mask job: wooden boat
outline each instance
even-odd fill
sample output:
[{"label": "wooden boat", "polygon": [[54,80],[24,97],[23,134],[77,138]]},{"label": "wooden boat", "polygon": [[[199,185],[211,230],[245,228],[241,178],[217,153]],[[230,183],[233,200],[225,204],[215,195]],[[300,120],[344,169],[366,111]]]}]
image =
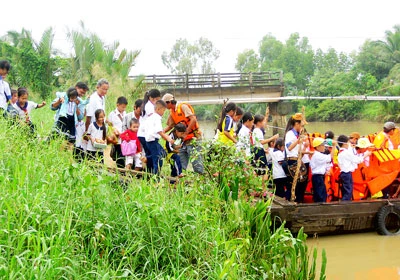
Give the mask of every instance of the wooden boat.
[{"label": "wooden boat", "polygon": [[302,227],[305,233],[312,235],[322,235],[337,234],[377,230],[379,234],[388,235],[400,234],[400,198],[387,200],[377,199],[353,201],[344,203],[338,201],[326,203],[306,203],[298,204],[275,196],[271,209],[272,220],[278,225],[284,221],[287,228],[296,234]]}]

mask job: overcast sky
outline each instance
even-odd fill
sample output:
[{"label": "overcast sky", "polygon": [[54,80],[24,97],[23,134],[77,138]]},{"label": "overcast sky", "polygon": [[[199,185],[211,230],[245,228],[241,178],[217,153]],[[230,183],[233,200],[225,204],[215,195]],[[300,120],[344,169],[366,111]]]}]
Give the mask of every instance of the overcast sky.
[{"label": "overcast sky", "polygon": [[37,41],[46,28],[53,27],[56,33],[54,46],[68,53],[70,46],[66,38],[67,29],[77,29],[81,20],[89,31],[94,32],[107,43],[119,40],[121,47],[131,50],[142,50],[131,74],[169,74],[168,69],[162,64],[161,55],[164,51],[169,51],[178,37],[193,41],[203,36],[212,41],[221,54],[215,64],[217,72],[233,72],[238,53],[246,49],[258,49],[258,43],[268,32],[284,43],[291,33],[298,32],[301,37],[308,37],[314,50],[320,48],[324,50],[330,47],[346,52],[357,51],[366,39],[383,39],[386,30],[392,30],[393,26],[400,23],[400,0],[366,0],[362,1],[348,0],[325,1],[321,0],[255,0],[229,1],[221,0],[181,1],[177,0],[111,1],[70,0],[66,1],[48,0],[27,1],[17,0],[3,0],[1,6],[0,36],[11,30],[21,31],[22,27],[31,31]]}]

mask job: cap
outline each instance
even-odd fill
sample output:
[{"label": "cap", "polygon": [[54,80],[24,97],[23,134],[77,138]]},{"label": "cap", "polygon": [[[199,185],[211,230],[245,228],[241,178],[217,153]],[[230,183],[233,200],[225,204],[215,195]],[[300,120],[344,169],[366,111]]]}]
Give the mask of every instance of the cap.
[{"label": "cap", "polygon": [[318,146],[323,145],[325,143],[325,139],[324,139],[320,137],[315,137],[312,143],[312,144],[314,148]]},{"label": "cap", "polygon": [[299,121],[303,121],[301,122],[305,125],[309,123],[308,122],[304,120],[302,113],[297,113],[293,115],[292,116],[293,119]]},{"label": "cap", "polygon": [[167,93],[162,97],[162,99],[164,102],[168,102],[172,100],[174,100],[174,96],[172,94],[168,93]]},{"label": "cap", "polygon": [[349,138],[353,138],[360,139],[361,136],[360,133],[356,132],[352,132],[349,137]]},{"label": "cap", "polygon": [[362,148],[366,148],[374,146],[375,145],[371,143],[368,138],[359,138],[357,142],[356,147]]},{"label": "cap", "polygon": [[388,130],[395,129],[395,127],[396,127],[394,122],[386,122],[383,127],[387,129]]},{"label": "cap", "polygon": [[333,147],[333,144],[332,139],[326,139],[325,142],[325,146],[329,147]]}]

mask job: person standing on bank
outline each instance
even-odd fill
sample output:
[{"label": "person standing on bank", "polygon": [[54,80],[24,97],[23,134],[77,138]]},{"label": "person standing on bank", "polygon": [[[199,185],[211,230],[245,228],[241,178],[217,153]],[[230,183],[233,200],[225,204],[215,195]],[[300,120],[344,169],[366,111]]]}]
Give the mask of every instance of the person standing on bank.
[{"label": "person standing on bank", "polygon": [[[287,162],[289,168],[297,163],[300,150],[303,148],[303,139],[300,134],[303,128],[302,123],[303,117],[301,113],[297,113],[288,120],[284,141],[285,141],[285,150]],[[303,202],[306,188],[307,184],[307,180],[308,174],[303,174],[296,184],[295,191],[296,202]],[[288,176],[288,183],[292,186],[293,178],[294,177]]]},{"label": "person standing on bank", "polygon": [[11,90],[9,84],[6,82],[4,80],[8,73],[11,67],[10,63],[6,60],[2,60],[1,62],[0,60],[0,107],[3,111],[7,111],[8,102],[11,98]]},{"label": "person standing on bank", "polygon": [[115,151],[115,161],[118,168],[125,168],[125,158],[122,154],[121,147],[121,140],[119,136],[123,131],[124,133],[123,126],[123,121],[126,115],[125,111],[128,104],[128,103],[127,99],[123,96],[119,96],[117,100],[116,109],[110,113],[108,118],[108,122],[109,126],[111,124],[114,130],[114,135],[118,138],[117,143],[113,144]]},{"label": "person standing on bank", "polygon": [[[204,174],[204,169],[202,159],[199,152],[200,147],[198,141],[201,140],[202,136],[196,116],[193,108],[190,104],[181,102],[182,103],[177,102],[172,94],[166,93],[162,99],[166,104],[168,109],[170,110],[170,114],[167,123],[167,127],[163,131],[166,133],[173,129],[178,123],[182,123],[186,126],[186,131],[183,136],[184,141],[182,146],[179,152],[179,156],[181,161],[182,167],[185,171],[187,169],[190,158],[196,156],[192,162],[193,169],[195,173]],[[197,150],[197,154],[195,153]]]},{"label": "person standing on bank", "polygon": [[96,91],[90,96],[90,100],[87,106],[86,107],[86,114],[85,131],[87,131],[90,124],[94,122],[95,120],[95,114],[96,110],[101,109],[103,110],[105,115],[105,97],[108,91],[109,87],[109,82],[105,79],[100,79],[97,83],[96,87]]}]

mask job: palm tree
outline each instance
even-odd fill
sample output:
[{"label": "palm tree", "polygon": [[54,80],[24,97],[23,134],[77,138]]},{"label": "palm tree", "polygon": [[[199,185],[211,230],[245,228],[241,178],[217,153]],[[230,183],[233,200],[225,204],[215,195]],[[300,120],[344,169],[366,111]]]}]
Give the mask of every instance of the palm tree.
[{"label": "palm tree", "polygon": [[376,42],[378,43],[377,44],[382,47],[382,50],[388,55],[388,59],[387,63],[391,65],[393,67],[395,64],[400,63],[400,25],[395,25],[394,28],[394,32],[393,32],[389,30],[385,32],[385,41],[380,40]]}]

